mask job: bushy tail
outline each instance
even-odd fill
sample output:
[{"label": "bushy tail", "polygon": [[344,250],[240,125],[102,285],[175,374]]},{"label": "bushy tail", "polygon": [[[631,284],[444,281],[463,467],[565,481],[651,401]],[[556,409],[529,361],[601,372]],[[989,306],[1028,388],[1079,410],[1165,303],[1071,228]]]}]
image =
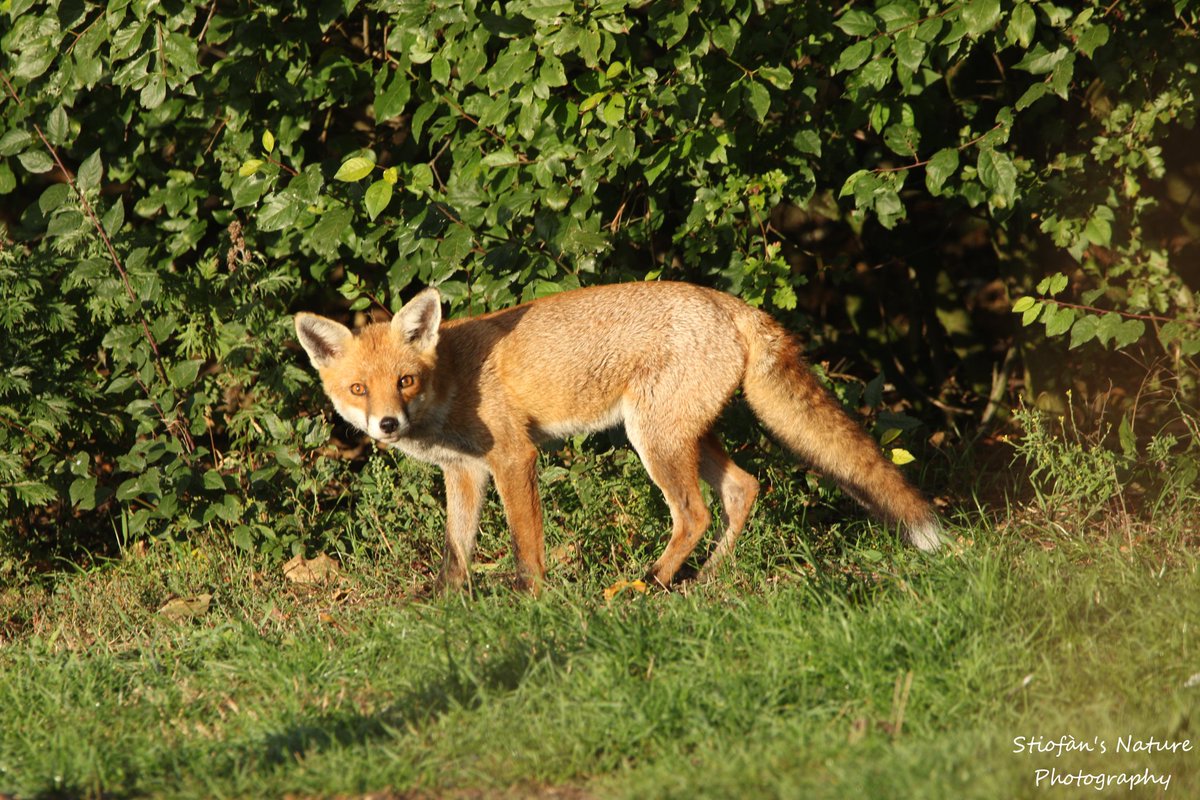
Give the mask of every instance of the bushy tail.
[{"label": "bushy tail", "polygon": [[875,441],[846,414],[838,402],[827,392],[808,368],[793,336],[765,313],[754,311],[739,318],[739,326],[748,345],[748,361],[743,387],[748,404],[766,428],[797,456],[830,477],[867,509],[888,523],[902,523],[907,541],[923,551],[934,551],[941,545],[940,526],[932,507],[881,452]]}]

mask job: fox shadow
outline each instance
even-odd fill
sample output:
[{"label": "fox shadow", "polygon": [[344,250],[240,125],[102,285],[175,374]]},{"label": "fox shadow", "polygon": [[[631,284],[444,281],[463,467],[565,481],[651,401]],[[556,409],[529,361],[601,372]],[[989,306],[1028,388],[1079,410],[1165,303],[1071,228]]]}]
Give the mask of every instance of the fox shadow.
[{"label": "fox shadow", "polygon": [[363,712],[344,709],[307,716],[244,747],[232,756],[229,768],[240,768],[250,762],[265,766],[280,765],[325,750],[361,746],[374,742],[413,735],[445,714],[456,709],[476,709],[485,702],[517,690],[531,672],[541,664],[562,666],[575,648],[545,637],[514,641],[498,652],[493,645],[483,654],[479,650],[447,657],[439,671],[379,710]]}]

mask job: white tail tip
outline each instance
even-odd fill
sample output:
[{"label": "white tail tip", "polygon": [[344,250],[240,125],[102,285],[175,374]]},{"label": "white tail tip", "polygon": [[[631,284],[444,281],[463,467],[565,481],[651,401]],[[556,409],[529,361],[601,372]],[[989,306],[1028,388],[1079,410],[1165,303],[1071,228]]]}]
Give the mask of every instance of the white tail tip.
[{"label": "white tail tip", "polygon": [[905,526],[905,537],[909,543],[924,552],[930,553],[938,550],[943,543],[943,536],[939,523],[933,519],[923,520],[923,521]]}]

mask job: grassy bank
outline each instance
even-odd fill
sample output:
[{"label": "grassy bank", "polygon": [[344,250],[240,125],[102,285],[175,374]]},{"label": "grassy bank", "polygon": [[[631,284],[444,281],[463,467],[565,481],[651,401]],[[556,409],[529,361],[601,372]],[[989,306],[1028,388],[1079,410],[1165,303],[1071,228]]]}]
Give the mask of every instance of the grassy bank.
[{"label": "grassy bank", "polygon": [[[870,532],[835,565],[764,572],[754,548],[716,584],[668,594],[623,592],[606,602],[602,590],[618,576],[599,571],[556,582],[540,600],[513,595],[485,568],[473,598],[404,598],[401,573],[348,559],[339,578],[317,584],[291,584],[272,566],[217,545],[162,545],[41,588],[5,594],[8,639],[0,653],[0,792],[20,796],[318,796],[367,794],[607,796],[1041,796],[1034,771],[1170,774],[1173,797],[1200,791],[1196,753],[1117,753],[1118,737],[1184,741],[1200,704],[1200,689],[1184,685],[1200,668],[1195,632],[1200,619],[1195,559],[1176,548],[1122,550],[1120,542],[1040,542],[977,526],[956,552],[925,559],[893,546],[883,532]],[[1096,752],[1012,753],[1017,736],[1091,743]],[[172,594],[191,596],[212,593],[211,604],[171,618],[157,609]]]}]

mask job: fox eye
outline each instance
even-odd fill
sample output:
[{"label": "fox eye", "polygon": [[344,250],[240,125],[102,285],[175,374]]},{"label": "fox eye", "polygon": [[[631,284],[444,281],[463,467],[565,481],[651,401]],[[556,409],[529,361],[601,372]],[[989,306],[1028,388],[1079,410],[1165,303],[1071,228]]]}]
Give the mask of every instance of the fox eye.
[{"label": "fox eye", "polygon": [[350,392],[354,395],[359,396],[363,396],[367,394],[367,387],[362,383],[353,383],[350,387]]},{"label": "fox eye", "polygon": [[415,381],[415,377],[411,375],[403,375],[399,380],[399,385],[401,389],[409,388],[414,385]]}]

